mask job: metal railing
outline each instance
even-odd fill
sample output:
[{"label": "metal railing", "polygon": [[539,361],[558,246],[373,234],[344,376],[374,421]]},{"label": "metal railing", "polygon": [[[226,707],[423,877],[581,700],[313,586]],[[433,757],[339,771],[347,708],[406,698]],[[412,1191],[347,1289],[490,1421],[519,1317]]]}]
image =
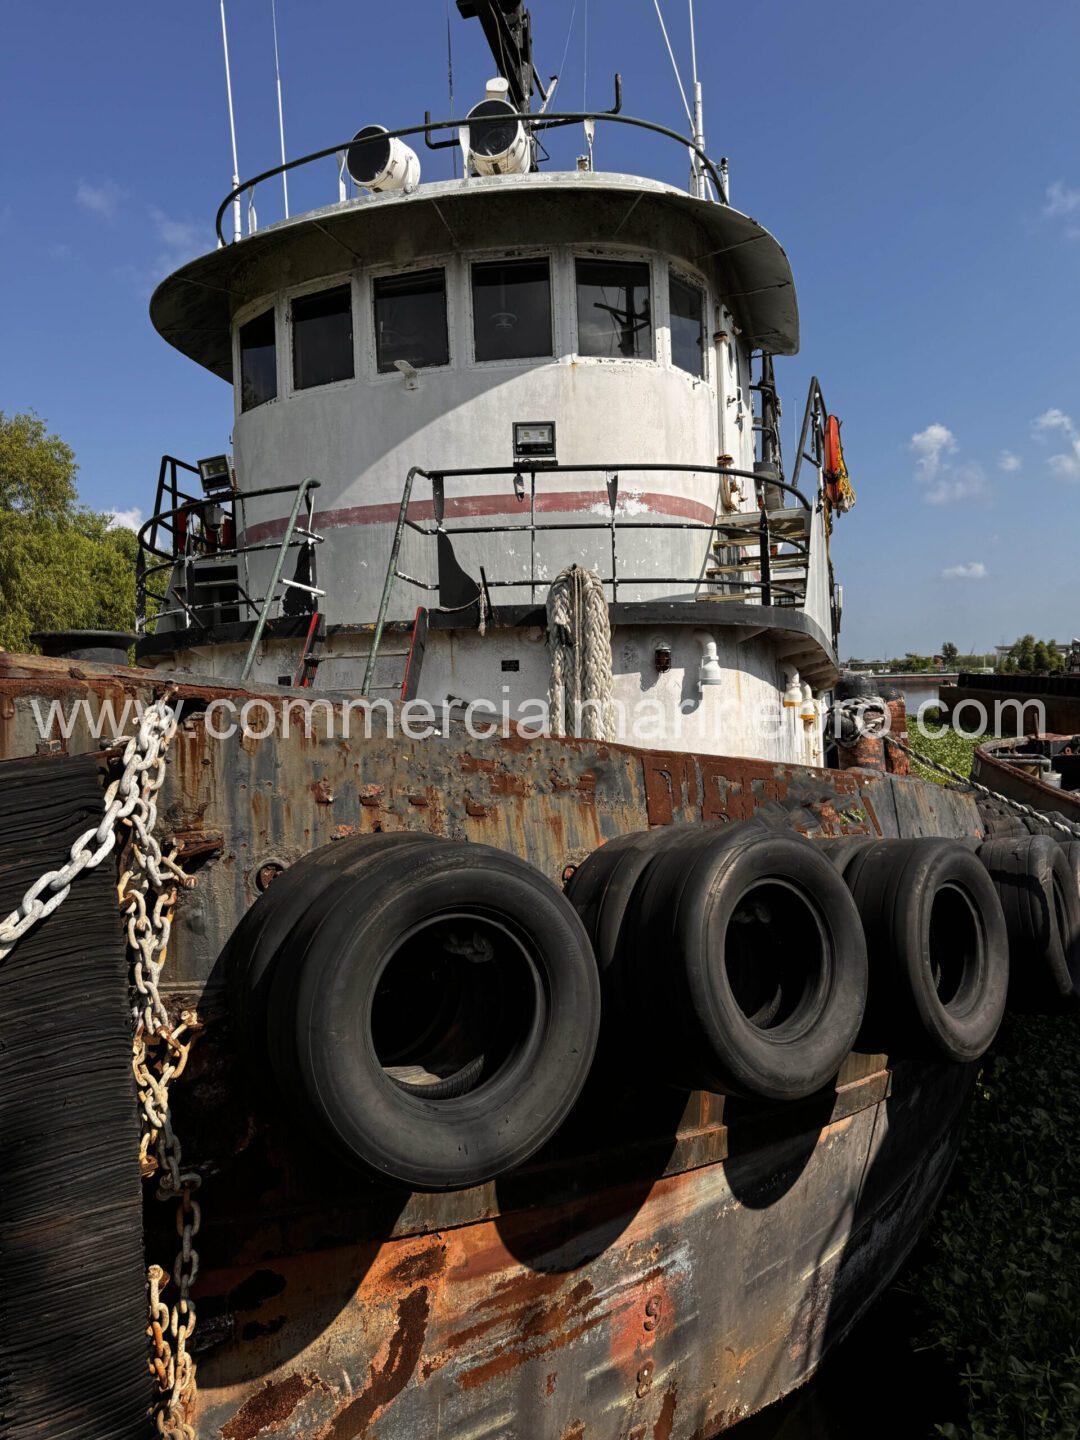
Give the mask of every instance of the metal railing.
[{"label": "metal railing", "polygon": [[[812,375],[809,383],[808,394],[801,425],[799,442],[792,483],[797,486],[804,460],[813,466],[820,475],[824,462],[824,441],[825,425],[829,414],[818,378]],[[808,449],[808,441],[813,448]]]},{"label": "metal railing", "polygon": [[[621,77],[615,76],[615,107],[605,111],[548,112],[544,113],[523,111],[510,113],[500,119],[521,121],[531,135],[538,136],[544,132],[589,121],[625,125],[656,134],[676,142],[696,158],[715,187],[719,203],[728,204],[726,179],[727,161],[714,162],[694,139],[665,126],[641,118],[621,115]],[[332,156],[342,157],[354,142],[354,136],[344,141],[277,165],[241,182],[228,193],[219,206],[215,218],[215,231],[220,245],[227,244],[221,222],[230,207],[247,195],[250,203],[256,187],[264,182]],[[428,111],[423,124],[389,130],[379,138],[387,140],[423,136],[427,147],[434,150],[457,147],[458,139],[435,140],[431,137],[443,130],[469,131],[469,117],[432,121]]]},{"label": "metal railing", "polygon": [[[196,498],[180,488],[179,472],[198,474],[196,468],[167,455],[161,462],[154,512],[139,530],[136,563],[136,629],[142,635],[150,622],[183,617],[184,627],[206,632],[226,614],[256,620],[241,679],[246,677],[273,607],[292,590],[302,595],[301,613],[311,613],[325,592],[317,586],[315,550],[324,540],[313,527],[313,501],[320,482],[308,477],[297,484],[241,491],[231,490]],[[294,498],[280,540],[246,542],[243,511],[248,501],[289,494]],[[247,558],[262,551],[275,553],[269,582],[259,594],[253,594]],[[289,550],[304,551],[296,576],[286,577],[283,573]],[[214,568],[224,566],[227,574],[214,576]],[[200,590],[211,590],[209,598],[200,598]]]},{"label": "metal railing", "polygon": [[[439,470],[412,467],[406,478],[392,541],[390,556],[366,665],[362,693],[369,693],[395,582],[399,581],[430,592],[441,590],[440,580],[426,581],[404,572],[398,563],[406,529],[429,538],[477,535],[529,535],[529,576],[491,578],[482,567],[476,595],[463,609],[476,605],[492,590],[527,588],[534,603],[538,587],[546,589],[550,581],[537,575],[537,536],[552,532],[604,532],[609,535],[611,574],[600,578],[617,602],[619,584],[694,586],[696,595],[705,579],[704,566],[692,575],[619,575],[617,539],[619,532],[683,531],[707,533],[706,557],[715,543],[741,551],[755,549],[737,569],[759,573],[756,581],[726,577],[716,582],[716,594],[744,593],[765,605],[799,606],[804,598],[797,587],[771,578],[775,564],[774,545],[790,546],[788,555],[809,562],[809,541],[773,532],[774,521],[765,505],[768,490],[783,491],[809,515],[812,505],[794,484],[733,467],[670,463],[562,464],[523,460],[516,465]],[[757,519],[752,511],[738,517],[719,514],[719,493],[712,520],[652,520],[618,514],[620,476],[630,473],[696,474],[752,480],[759,505]],[[527,519],[510,524],[447,524],[447,482],[498,476],[513,477],[513,498],[521,505],[529,497]],[[537,518],[538,479],[574,474],[603,475],[610,514],[597,520],[547,521]],[[418,478],[431,483],[431,525],[410,515],[414,485]],[[556,505],[560,491],[549,492]]]}]

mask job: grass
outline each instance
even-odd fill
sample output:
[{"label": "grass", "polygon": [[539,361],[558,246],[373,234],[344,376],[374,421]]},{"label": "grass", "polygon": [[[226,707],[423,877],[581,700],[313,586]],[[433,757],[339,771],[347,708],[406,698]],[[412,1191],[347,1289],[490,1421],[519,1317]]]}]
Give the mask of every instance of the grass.
[{"label": "grass", "polygon": [[[956,1440],[1075,1440],[1080,1433],[1080,1016],[1046,1017],[1009,1016],[985,1061],[962,1137],[954,1181],[934,1224],[920,1264],[903,1285],[918,1295],[921,1320],[916,1344],[938,1350],[959,1377],[968,1403],[966,1421],[938,1425],[937,1434]],[[917,750],[967,773],[976,742],[946,731],[935,737],[911,736]]]},{"label": "grass", "polygon": [[1058,1017],[1008,1017],[984,1069],[962,1137],[955,1180],[932,1229],[923,1265],[904,1282],[919,1295],[925,1328],[916,1343],[938,1348],[961,1379],[969,1412],[963,1425],[939,1425],[938,1434],[961,1440],[1074,1440],[1080,1433],[1080,1030],[1076,1016]]},{"label": "grass", "polygon": [[[916,751],[965,775],[970,772],[975,748],[985,739],[982,735],[970,738],[941,725],[936,711],[927,711],[925,717],[926,729],[917,728],[913,717],[909,717],[908,743]],[[944,786],[952,783],[950,779],[912,760],[912,772],[919,777]]]}]

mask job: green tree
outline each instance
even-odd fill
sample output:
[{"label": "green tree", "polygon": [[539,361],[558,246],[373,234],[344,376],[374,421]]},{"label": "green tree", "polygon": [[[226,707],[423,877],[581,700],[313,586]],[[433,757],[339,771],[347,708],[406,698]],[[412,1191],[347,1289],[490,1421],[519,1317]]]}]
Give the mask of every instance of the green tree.
[{"label": "green tree", "polygon": [[940,652],[945,669],[950,671],[956,668],[958,663],[959,655],[958,647],[952,642],[946,642],[942,644]]},{"label": "green tree", "polygon": [[30,633],[40,629],[132,629],[134,620],[134,570],[136,539],[132,530],[110,527],[110,517],[78,505],[76,483],[77,467],[72,450],[33,413],[6,416],[0,411],[0,648],[21,651],[31,649]]},{"label": "green tree", "polygon": [[77,503],[76,479],[77,467],[73,451],[57,436],[48,432],[44,421],[31,411],[8,417],[0,410],[0,511],[13,511],[41,518],[60,520],[67,518]]},{"label": "green tree", "polygon": [[1033,669],[1039,673],[1047,673],[1050,668],[1050,657],[1048,647],[1044,641],[1039,640],[1034,644],[1033,655]]},{"label": "green tree", "polygon": [[1025,673],[1031,672],[1035,667],[1035,637],[1031,634],[1026,634],[1017,641],[1013,648],[1014,657],[1019,671]]}]

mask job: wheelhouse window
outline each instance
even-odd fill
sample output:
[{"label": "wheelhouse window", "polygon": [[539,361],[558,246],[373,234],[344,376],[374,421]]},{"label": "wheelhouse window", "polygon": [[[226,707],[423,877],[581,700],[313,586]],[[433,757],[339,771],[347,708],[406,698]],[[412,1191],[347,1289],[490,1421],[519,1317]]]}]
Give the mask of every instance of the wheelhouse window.
[{"label": "wheelhouse window", "polygon": [[402,360],[417,369],[449,364],[449,348],[445,273],[441,268],[378,278],[374,281],[374,313],[378,372],[387,373],[394,369],[395,361]]},{"label": "wheelhouse window", "polygon": [[698,378],[705,378],[705,341],[704,296],[700,289],[672,274],[669,280],[669,302],[672,363]]},{"label": "wheelhouse window", "polygon": [[549,262],[546,258],[475,264],[472,268],[472,286],[475,357],[477,361],[553,356],[551,283]]},{"label": "wheelhouse window", "polygon": [[247,411],[275,398],[277,394],[276,338],[274,309],[270,308],[239,327],[241,397],[241,410]]},{"label": "wheelhouse window", "polygon": [[649,265],[644,263],[586,259],[576,261],[577,316],[578,320],[578,353],[585,357],[652,359],[654,354]]},{"label": "wheelhouse window", "polygon": [[293,366],[293,385],[297,391],[354,377],[352,302],[351,287],[347,284],[329,290],[294,298],[291,303]]}]

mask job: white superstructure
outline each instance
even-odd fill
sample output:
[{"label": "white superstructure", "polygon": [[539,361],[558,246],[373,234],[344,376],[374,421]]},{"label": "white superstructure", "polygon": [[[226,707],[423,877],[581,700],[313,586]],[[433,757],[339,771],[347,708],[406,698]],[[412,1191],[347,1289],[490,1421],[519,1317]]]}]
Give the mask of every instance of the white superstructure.
[{"label": "white superstructure", "polygon": [[[647,727],[613,737],[663,747],[819,763],[822,733],[814,697],[834,679],[837,613],[826,539],[828,498],[820,466],[824,410],[814,386],[801,445],[800,495],[782,482],[771,378],[755,359],[798,349],[798,315],[788,259],[771,234],[726,204],[637,176],[596,173],[490,173],[503,142],[516,153],[527,130],[500,88],[461,137],[488,152],[461,179],[422,183],[403,161],[394,184],[276,224],[196,260],[160,285],[151,305],[154,324],[172,344],[234,384],[231,475],[212,481],[203,503],[189,485],[159,487],[160,520],[147,526],[144,587],[160,598],[156,623],[139,644],[142,664],[358,693],[400,690],[406,653],[412,652],[407,694],[439,706],[485,699],[514,708],[547,692],[549,661],[543,609],[550,581],[574,562],[600,575],[611,608],[613,693],[622,711],[648,710]],[[367,126],[346,157],[351,173],[388,175],[404,140]],[[295,514],[296,487],[309,478],[319,485]]]}]

